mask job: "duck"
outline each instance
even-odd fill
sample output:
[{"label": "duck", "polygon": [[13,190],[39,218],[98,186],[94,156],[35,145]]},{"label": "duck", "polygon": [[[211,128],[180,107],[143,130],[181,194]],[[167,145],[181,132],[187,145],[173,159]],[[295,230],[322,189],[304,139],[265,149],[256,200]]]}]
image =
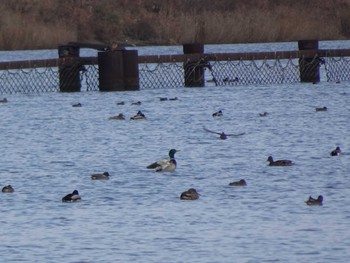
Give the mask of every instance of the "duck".
[{"label": "duck", "polygon": [[223,116],[223,114],[222,110],[220,110],[218,111],[213,113],[212,116],[213,117],[218,117]]},{"label": "duck", "polygon": [[169,99],[166,97],[160,97],[160,99],[159,97],[160,101],[167,101]]},{"label": "duck", "polygon": [[325,107],[319,107],[315,108],[315,111],[318,112],[323,111],[327,111],[328,108],[324,106]]},{"label": "duck", "polygon": [[7,98],[4,98],[0,100],[0,103],[7,103],[8,102]]},{"label": "duck", "polygon": [[119,106],[125,105],[125,102],[123,101],[115,103]]},{"label": "duck", "polygon": [[146,119],[146,116],[140,111],[138,111],[137,114],[130,118],[132,120],[141,120]]},{"label": "duck", "polygon": [[82,104],[80,103],[75,103],[77,104],[73,104],[72,107],[82,107]]},{"label": "duck", "polygon": [[109,117],[109,119],[118,120],[125,120],[125,118],[124,114],[121,113],[115,116]]},{"label": "duck", "polygon": [[110,174],[107,172],[105,172],[101,174],[92,174],[91,177],[92,180],[109,180],[110,178]]},{"label": "duck", "polygon": [[6,186],[5,185],[2,189],[2,192],[6,193],[10,193],[14,192],[14,188],[10,185]]},{"label": "duck", "polygon": [[220,139],[224,140],[228,138],[228,136],[235,136],[235,137],[244,135],[246,133],[242,132],[244,133],[234,134],[227,134],[224,132],[218,132],[212,131],[204,127],[203,127],[205,131],[212,133],[218,134]]},{"label": "duck", "polygon": [[308,205],[322,205],[323,203],[323,196],[321,195],[319,195],[317,199],[313,198],[314,197],[309,196],[309,199],[304,202]]},{"label": "duck", "polygon": [[274,161],[272,156],[269,156],[267,160],[269,162],[269,166],[290,166],[294,164],[291,160],[278,160]]},{"label": "duck", "polygon": [[181,192],[180,199],[183,200],[197,200],[199,197],[199,195],[195,188],[191,188],[189,189],[188,190],[183,192],[182,194]]},{"label": "duck", "polygon": [[341,150],[339,146],[337,146],[335,150],[334,148],[333,152],[332,150],[330,154],[332,156],[337,156],[341,155]]},{"label": "duck", "polygon": [[141,105],[142,104],[141,101],[139,101],[131,103],[131,105]]},{"label": "duck", "polygon": [[68,194],[62,198],[62,202],[73,202],[80,201],[81,199],[77,190],[74,190],[72,193]]},{"label": "duck", "polygon": [[179,99],[176,97],[172,97],[174,98],[169,98],[170,101],[175,101]]},{"label": "duck", "polygon": [[259,116],[262,117],[266,117],[268,114],[268,112],[262,112],[264,113],[259,113]]},{"label": "duck", "polygon": [[243,179],[239,179],[241,180],[229,183],[230,186],[246,186],[247,184],[245,180]]},{"label": "duck", "polygon": [[159,160],[153,163],[152,163],[145,168],[150,169],[155,169],[156,172],[172,172],[176,169],[177,163],[175,159],[175,153],[179,151],[180,150],[172,149],[169,152],[169,159]]}]

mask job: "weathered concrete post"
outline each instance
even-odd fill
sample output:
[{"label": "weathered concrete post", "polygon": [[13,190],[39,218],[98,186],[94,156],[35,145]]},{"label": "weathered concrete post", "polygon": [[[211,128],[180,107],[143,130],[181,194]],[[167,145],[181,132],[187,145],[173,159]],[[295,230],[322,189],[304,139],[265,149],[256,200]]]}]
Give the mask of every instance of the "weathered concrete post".
[{"label": "weathered concrete post", "polygon": [[[205,82],[204,73],[204,64],[199,61],[192,62],[194,61],[190,62],[184,62],[184,66],[183,64],[184,69],[185,87],[204,87]],[[184,54],[193,54],[197,53],[202,54],[204,53],[204,45],[202,44],[184,44],[183,46],[183,50]]]},{"label": "weathered concrete post", "polygon": [[58,49],[59,58],[65,59],[60,63],[59,70],[59,87],[61,92],[79,92],[81,87],[80,78],[80,72],[81,66],[79,62],[79,51],[80,51],[79,47],[70,45],[60,45]]},{"label": "weathered concrete post", "polygon": [[99,91],[116,91],[135,90],[139,90],[139,82],[138,59],[138,52],[135,50],[131,50],[120,49],[114,50],[102,51],[98,53],[99,77]]},{"label": "weathered concrete post", "polygon": [[[300,78],[301,82],[309,82],[316,83],[320,81],[320,75],[319,70],[320,64],[320,60],[317,56],[313,56],[311,57],[301,57],[299,58]],[[316,50],[315,54],[317,53],[318,47],[318,40],[301,40],[299,41],[298,42],[298,46],[299,50]]]}]

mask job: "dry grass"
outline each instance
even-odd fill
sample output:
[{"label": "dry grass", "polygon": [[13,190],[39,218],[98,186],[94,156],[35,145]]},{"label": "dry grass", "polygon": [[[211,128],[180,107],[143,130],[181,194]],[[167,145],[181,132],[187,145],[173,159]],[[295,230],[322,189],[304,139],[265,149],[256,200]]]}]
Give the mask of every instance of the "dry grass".
[{"label": "dry grass", "polygon": [[217,1],[207,0],[139,0],[135,1],[121,0],[81,0],[77,1],[65,0],[48,0],[44,1],[32,0],[3,0],[0,7],[0,50],[54,48],[58,45],[70,41],[82,41],[110,43],[114,41],[121,42],[129,42],[137,44],[178,44],[198,42],[207,43],[236,43],[259,42],[294,41],[302,39],[318,39],[322,40],[350,38],[350,19],[348,18],[350,9],[350,0],[315,0],[311,1],[299,0],[221,0]]}]

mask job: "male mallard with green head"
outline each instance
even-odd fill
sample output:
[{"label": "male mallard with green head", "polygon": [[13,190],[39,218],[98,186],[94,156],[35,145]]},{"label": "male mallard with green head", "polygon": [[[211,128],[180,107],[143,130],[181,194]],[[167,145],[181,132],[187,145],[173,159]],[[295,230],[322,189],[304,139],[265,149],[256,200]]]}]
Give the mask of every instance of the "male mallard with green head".
[{"label": "male mallard with green head", "polygon": [[156,172],[172,172],[176,169],[177,163],[175,159],[175,153],[179,151],[180,150],[172,149],[169,152],[169,159],[159,160],[147,166],[147,169],[155,169]]}]

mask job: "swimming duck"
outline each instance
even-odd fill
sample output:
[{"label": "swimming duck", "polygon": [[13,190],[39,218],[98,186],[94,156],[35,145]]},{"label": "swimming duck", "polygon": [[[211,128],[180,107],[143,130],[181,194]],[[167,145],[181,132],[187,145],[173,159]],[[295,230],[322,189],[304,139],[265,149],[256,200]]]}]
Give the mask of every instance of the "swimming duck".
[{"label": "swimming duck", "polygon": [[191,188],[189,189],[188,190],[183,192],[180,197],[181,200],[197,200],[199,197],[199,195],[195,188]]},{"label": "swimming duck", "polygon": [[176,97],[172,97],[174,98],[169,98],[170,101],[174,101],[179,99]]},{"label": "swimming duck", "polygon": [[337,146],[335,150],[334,148],[333,152],[332,150],[330,154],[332,156],[337,156],[341,155],[341,150],[339,146],[338,147]]},{"label": "swimming duck", "polygon": [[318,112],[323,111],[327,111],[327,107],[318,107],[320,108],[315,108],[315,111]]},{"label": "swimming duck", "polygon": [[124,105],[125,105],[125,102],[123,101],[115,103],[119,106]]},{"label": "swimming duck", "polygon": [[125,116],[121,113],[115,116],[109,117],[109,119],[120,120],[125,120]]},{"label": "swimming duck", "polygon": [[62,202],[73,202],[80,201],[81,199],[77,190],[74,190],[72,193],[68,194],[62,198]]},{"label": "swimming duck", "polygon": [[214,117],[218,117],[223,116],[223,114],[222,110],[220,110],[218,111],[213,113],[212,116]]},{"label": "swimming duck", "polygon": [[177,163],[175,159],[175,153],[179,151],[180,150],[172,149],[169,152],[169,159],[159,160],[151,164],[146,167],[148,169],[155,169],[156,172],[172,172],[176,169]]},{"label": "swimming duck", "polygon": [[141,120],[146,119],[145,115],[140,111],[138,111],[137,114],[130,118],[132,120]]},{"label": "swimming duck", "polygon": [[169,99],[166,97],[160,97],[160,101],[167,101]]},{"label": "swimming duck", "polygon": [[14,192],[14,190],[12,186],[11,185],[7,185],[9,186],[6,186],[2,188],[2,192],[6,193],[10,193]]},{"label": "swimming duck", "polygon": [[292,161],[288,160],[278,160],[274,161],[272,156],[269,156],[267,160],[269,162],[269,166],[290,166],[294,164]]},{"label": "swimming duck", "polygon": [[268,114],[268,112],[262,112],[264,113],[259,113],[259,116],[262,117],[266,117]]},{"label": "swimming duck", "polygon": [[241,180],[229,183],[230,186],[246,186],[247,185],[245,180],[243,179],[241,179]]},{"label": "swimming duck", "polygon": [[110,174],[107,172],[105,172],[101,174],[92,174],[91,177],[92,180],[109,180],[110,178]]},{"label": "swimming duck", "polygon": [[203,127],[205,131],[212,133],[214,133],[220,135],[219,138],[223,140],[227,139],[228,136],[236,136],[234,137],[240,136],[245,134],[246,133],[232,134],[227,134],[223,132],[219,133],[221,132],[210,131],[212,130],[207,129],[204,127]]},{"label": "swimming duck", "polygon": [[131,105],[141,105],[142,104],[141,101],[139,101],[131,103]]},{"label": "swimming duck", "polygon": [[0,100],[0,103],[7,103],[8,102],[7,98],[4,98]]},{"label": "swimming duck", "polygon": [[72,107],[81,107],[83,105],[80,103],[75,103],[77,104],[73,104]]},{"label": "swimming duck", "polygon": [[317,199],[313,198],[310,196],[309,195],[309,199],[304,202],[308,205],[322,205],[323,203],[323,196],[321,195],[319,195]]}]

